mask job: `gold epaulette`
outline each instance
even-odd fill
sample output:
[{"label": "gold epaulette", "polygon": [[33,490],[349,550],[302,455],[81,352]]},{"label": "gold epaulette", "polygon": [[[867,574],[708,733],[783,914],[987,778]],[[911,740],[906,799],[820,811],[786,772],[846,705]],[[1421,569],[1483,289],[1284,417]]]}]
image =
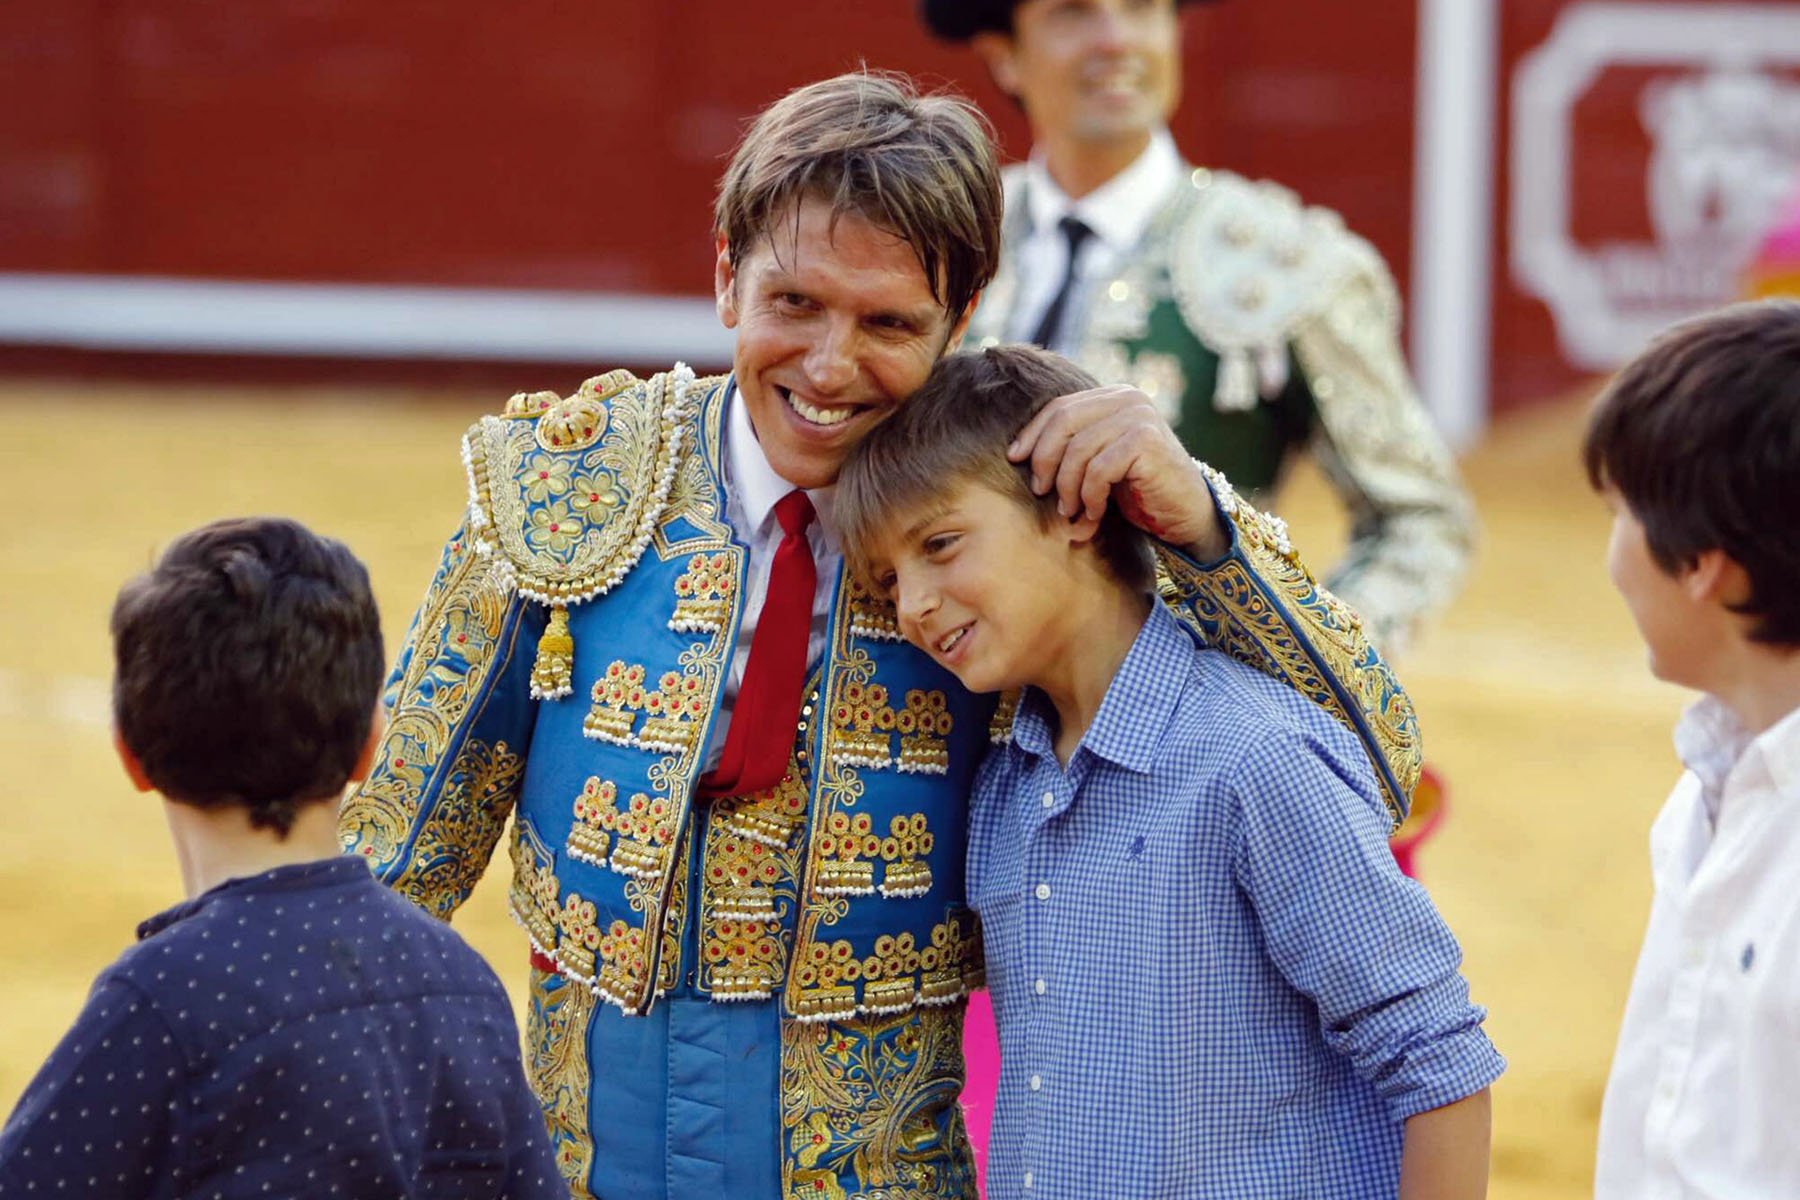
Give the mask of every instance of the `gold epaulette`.
[{"label": "gold epaulette", "polygon": [[548,392],[514,395],[501,415],[483,418],[466,434],[463,445],[470,497],[470,529],[480,551],[496,559],[518,593],[552,607],[532,681],[532,695],[551,700],[569,693],[572,656],[565,609],[606,593],[634,567],[660,522],[706,386],[680,364],[643,381],[620,369],[587,380],[567,399]]}]

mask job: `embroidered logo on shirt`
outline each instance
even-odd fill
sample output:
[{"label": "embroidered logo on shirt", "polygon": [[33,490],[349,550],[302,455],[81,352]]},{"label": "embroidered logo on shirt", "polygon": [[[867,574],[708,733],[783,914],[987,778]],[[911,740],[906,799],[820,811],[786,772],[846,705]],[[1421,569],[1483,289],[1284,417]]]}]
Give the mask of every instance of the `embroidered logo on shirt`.
[{"label": "embroidered logo on shirt", "polygon": [[1740,958],[1741,971],[1747,973],[1751,970],[1755,956],[1755,950],[1753,942],[1746,942]]}]

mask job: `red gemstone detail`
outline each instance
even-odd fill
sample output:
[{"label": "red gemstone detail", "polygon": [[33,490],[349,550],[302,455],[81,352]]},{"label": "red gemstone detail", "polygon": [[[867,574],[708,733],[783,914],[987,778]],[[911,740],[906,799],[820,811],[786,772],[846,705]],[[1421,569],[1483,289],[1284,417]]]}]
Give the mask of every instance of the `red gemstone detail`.
[{"label": "red gemstone detail", "polygon": [[549,477],[549,473],[546,471],[540,471],[540,479],[547,480]]},{"label": "red gemstone detail", "polygon": [[553,533],[558,532],[559,528],[559,524],[552,523],[549,527],[549,531]]},{"label": "red gemstone detail", "polygon": [[393,765],[397,768],[404,768],[405,764],[405,760],[401,758],[396,758]]}]

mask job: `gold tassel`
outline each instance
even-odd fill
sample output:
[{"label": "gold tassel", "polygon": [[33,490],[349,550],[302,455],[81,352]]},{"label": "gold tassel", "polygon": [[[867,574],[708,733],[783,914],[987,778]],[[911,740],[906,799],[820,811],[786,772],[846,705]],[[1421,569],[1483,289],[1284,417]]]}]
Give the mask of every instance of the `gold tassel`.
[{"label": "gold tassel", "polygon": [[572,690],[573,641],[569,627],[567,609],[561,605],[552,606],[547,626],[539,641],[530,681],[530,694],[534,699],[554,700],[570,694]]}]

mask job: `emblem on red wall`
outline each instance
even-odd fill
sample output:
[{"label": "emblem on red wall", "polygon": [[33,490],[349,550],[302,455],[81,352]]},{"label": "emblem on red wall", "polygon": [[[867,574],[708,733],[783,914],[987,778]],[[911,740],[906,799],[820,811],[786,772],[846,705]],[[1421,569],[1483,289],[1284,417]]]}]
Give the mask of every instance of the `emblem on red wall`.
[{"label": "emblem on red wall", "polygon": [[1510,253],[1515,281],[1550,307],[1563,355],[1580,369],[1610,370],[1635,353],[1652,334],[1674,321],[1743,297],[1746,270],[1800,188],[1800,4],[1591,3],[1565,9],[1549,38],[1521,61],[1511,83]]}]

